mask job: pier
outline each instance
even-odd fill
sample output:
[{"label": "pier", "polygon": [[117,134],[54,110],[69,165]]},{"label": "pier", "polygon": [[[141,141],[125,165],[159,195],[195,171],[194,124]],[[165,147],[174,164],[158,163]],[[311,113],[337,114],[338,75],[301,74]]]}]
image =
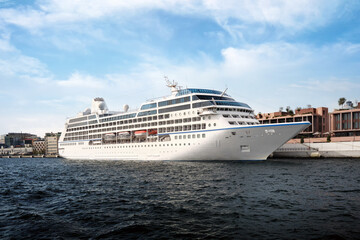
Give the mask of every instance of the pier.
[{"label": "pier", "polygon": [[3,155],[1,156],[0,157],[1,158],[16,158],[14,159],[19,158],[58,158],[61,156],[57,155]]}]

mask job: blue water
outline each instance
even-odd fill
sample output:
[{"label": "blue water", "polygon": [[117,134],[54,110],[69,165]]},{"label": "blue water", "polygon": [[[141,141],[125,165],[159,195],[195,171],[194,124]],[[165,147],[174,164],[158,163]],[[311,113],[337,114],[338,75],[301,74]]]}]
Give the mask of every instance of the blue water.
[{"label": "blue water", "polygon": [[61,159],[0,159],[0,239],[7,239],[360,239],[360,160],[340,159],[271,160],[260,162],[151,162],[115,161],[77,161]]}]

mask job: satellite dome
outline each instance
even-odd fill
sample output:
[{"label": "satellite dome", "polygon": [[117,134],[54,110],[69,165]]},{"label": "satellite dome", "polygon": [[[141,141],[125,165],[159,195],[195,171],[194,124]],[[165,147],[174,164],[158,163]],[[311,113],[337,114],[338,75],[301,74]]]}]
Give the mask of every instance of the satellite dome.
[{"label": "satellite dome", "polygon": [[83,115],[90,115],[91,113],[91,109],[90,108],[86,108],[83,113]]},{"label": "satellite dome", "polygon": [[123,107],[125,113],[126,112],[129,110],[129,105],[125,104]]},{"label": "satellite dome", "polygon": [[106,106],[104,102],[101,102],[99,105],[99,109],[102,110],[104,110]]}]

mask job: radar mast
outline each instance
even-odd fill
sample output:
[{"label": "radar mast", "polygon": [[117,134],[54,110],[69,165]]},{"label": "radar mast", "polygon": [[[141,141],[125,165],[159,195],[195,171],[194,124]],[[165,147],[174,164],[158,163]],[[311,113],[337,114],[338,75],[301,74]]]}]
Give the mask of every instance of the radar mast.
[{"label": "radar mast", "polygon": [[167,86],[167,87],[171,88],[172,95],[175,95],[180,89],[177,85],[179,84],[173,80],[172,82],[169,80],[167,76],[164,76]]}]

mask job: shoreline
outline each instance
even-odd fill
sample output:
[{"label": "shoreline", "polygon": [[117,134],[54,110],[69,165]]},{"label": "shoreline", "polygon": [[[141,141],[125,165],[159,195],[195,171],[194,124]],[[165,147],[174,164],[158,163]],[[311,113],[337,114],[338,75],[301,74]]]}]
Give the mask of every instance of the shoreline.
[{"label": "shoreline", "polygon": [[[339,138],[332,138],[330,142],[326,142],[325,138],[322,139],[318,138],[306,139],[302,144],[299,139],[293,139],[284,144],[284,145],[272,153],[272,157],[275,158],[339,158],[360,158],[360,141],[356,141],[359,137],[343,137]],[[355,141],[347,141],[350,139]]]}]

